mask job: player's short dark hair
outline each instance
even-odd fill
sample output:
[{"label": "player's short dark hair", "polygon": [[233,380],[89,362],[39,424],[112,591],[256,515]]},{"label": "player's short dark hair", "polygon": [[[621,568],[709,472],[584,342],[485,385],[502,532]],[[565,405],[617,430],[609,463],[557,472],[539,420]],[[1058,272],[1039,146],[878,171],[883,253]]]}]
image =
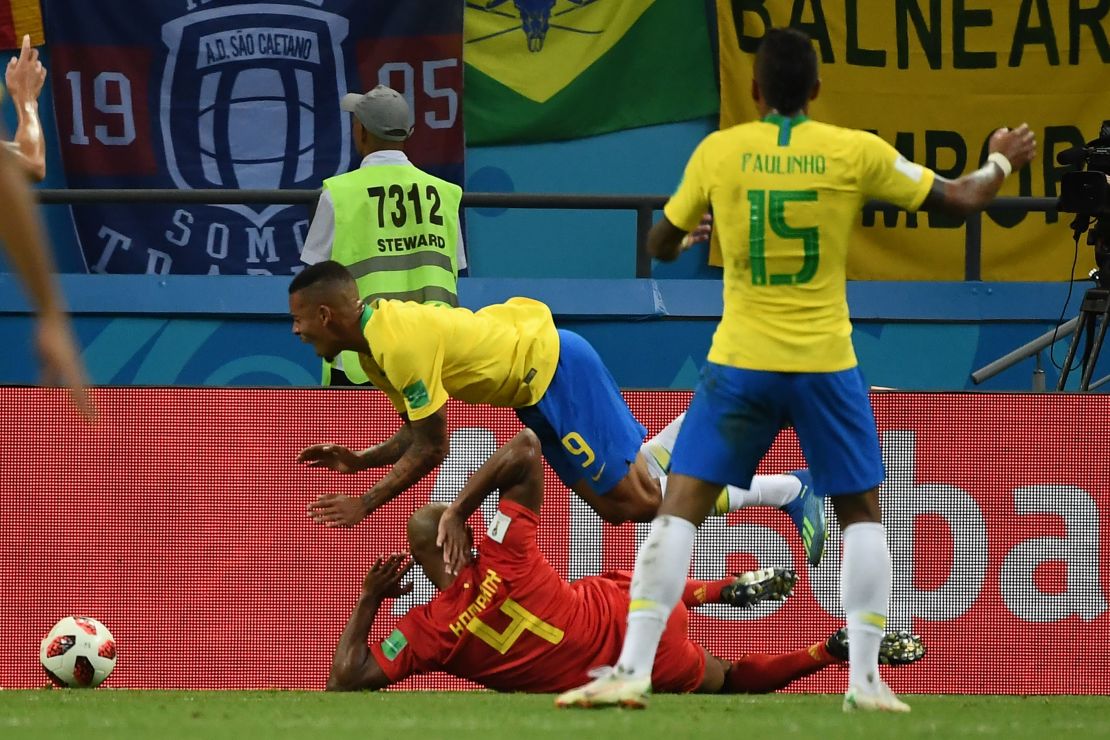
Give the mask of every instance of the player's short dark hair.
[{"label": "player's short dark hair", "polygon": [[354,278],[344,266],[336,261],[328,260],[307,267],[295,276],[289,286],[288,291],[290,295],[314,286],[326,289],[351,286],[355,284]]},{"label": "player's short dark hair", "polygon": [[773,28],[766,32],[758,48],[755,64],[755,74],[763,99],[773,108],[783,115],[791,115],[800,111],[809,99],[818,80],[818,65],[816,52],[809,36],[798,30],[790,28]]}]

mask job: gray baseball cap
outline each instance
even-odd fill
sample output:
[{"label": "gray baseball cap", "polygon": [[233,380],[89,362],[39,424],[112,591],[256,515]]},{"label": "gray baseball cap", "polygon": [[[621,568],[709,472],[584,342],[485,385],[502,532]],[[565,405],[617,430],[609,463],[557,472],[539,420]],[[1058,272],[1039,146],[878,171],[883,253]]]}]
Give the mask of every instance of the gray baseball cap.
[{"label": "gray baseball cap", "polygon": [[348,93],[341,98],[340,105],[342,110],[353,113],[366,130],[381,139],[389,141],[404,141],[411,136],[414,125],[412,114],[404,97],[396,91],[383,85],[379,85],[366,93]]}]

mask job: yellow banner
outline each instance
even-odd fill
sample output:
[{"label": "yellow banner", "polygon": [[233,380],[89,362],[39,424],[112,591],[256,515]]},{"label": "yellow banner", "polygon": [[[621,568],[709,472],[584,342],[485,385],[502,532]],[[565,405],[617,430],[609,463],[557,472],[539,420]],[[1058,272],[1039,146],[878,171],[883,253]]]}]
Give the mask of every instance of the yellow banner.
[{"label": "yellow banner", "polygon": [[43,24],[40,0],[0,0],[0,49],[20,49],[24,34],[30,34],[32,46],[41,46],[44,42]]},{"label": "yellow banner", "polygon": [[[792,26],[807,32],[814,40],[820,61],[821,90],[808,113],[813,118],[837,125],[874,131],[910,158],[951,179],[975,169],[986,159],[986,142],[994,129],[1028,123],[1038,136],[1038,158],[1006,182],[1000,195],[1057,197],[1063,167],[1055,163],[1057,153],[1098,137],[1101,122],[1110,118],[1110,3],[1069,0],[865,0],[717,0],[721,83],[721,128],[754,119],[758,114],[751,95],[754,53],[767,27]],[[965,234],[961,222],[935,215],[899,213],[889,224],[880,213],[869,223],[863,218],[849,263],[849,278],[884,280],[962,280],[965,276]],[[982,280],[1035,281],[1068,280],[1074,251],[1068,214],[1004,212],[983,217],[981,269]],[[1081,241],[1076,276],[1084,277],[1093,265],[1093,248]]]}]

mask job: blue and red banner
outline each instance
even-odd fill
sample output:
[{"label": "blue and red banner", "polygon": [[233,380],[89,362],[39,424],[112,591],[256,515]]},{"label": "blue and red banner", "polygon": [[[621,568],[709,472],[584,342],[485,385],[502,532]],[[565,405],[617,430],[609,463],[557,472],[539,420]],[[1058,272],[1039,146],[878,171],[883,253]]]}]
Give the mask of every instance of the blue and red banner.
[{"label": "blue and red banner", "polygon": [[[414,112],[416,129],[405,150],[416,165],[461,185],[463,174],[461,87],[462,4],[453,0],[399,3],[382,0],[182,0],[172,3],[136,3],[129,0],[49,0],[45,10],[52,55],[51,75],[62,155],[69,185],[76,188],[299,189],[319,187],[323,179],[353,169],[359,162],[351,140],[350,115],[339,111],[339,97],[384,83],[404,93]],[[289,274],[300,268],[299,257],[311,214],[304,206],[120,205],[73,207],[74,223],[90,273],[210,274]]]}]

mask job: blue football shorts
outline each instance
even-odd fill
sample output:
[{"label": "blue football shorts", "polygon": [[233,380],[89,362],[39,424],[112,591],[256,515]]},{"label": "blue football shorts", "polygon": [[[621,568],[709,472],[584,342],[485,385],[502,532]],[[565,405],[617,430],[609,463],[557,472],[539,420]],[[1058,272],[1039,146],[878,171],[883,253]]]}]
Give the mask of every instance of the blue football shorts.
[{"label": "blue football shorts", "polygon": [[793,373],[749,370],[707,363],[675,444],[670,472],[683,474],[709,482],[748,488],[759,463],[784,425],[793,425],[819,494],[829,496],[863,493],[879,485],[885,476],[873,412],[866,382],[858,368],[826,373]]},{"label": "blue football shorts", "polygon": [[571,488],[584,479],[595,493],[604,494],[613,489],[627,474],[631,463],[635,460],[647,431],[634,417],[623,398],[615,381],[594,348],[582,337],[570,331],[559,330],[560,347],[557,367],[550,386],[537,404],[516,410],[517,417],[540,438],[545,459],[563,483]]}]

